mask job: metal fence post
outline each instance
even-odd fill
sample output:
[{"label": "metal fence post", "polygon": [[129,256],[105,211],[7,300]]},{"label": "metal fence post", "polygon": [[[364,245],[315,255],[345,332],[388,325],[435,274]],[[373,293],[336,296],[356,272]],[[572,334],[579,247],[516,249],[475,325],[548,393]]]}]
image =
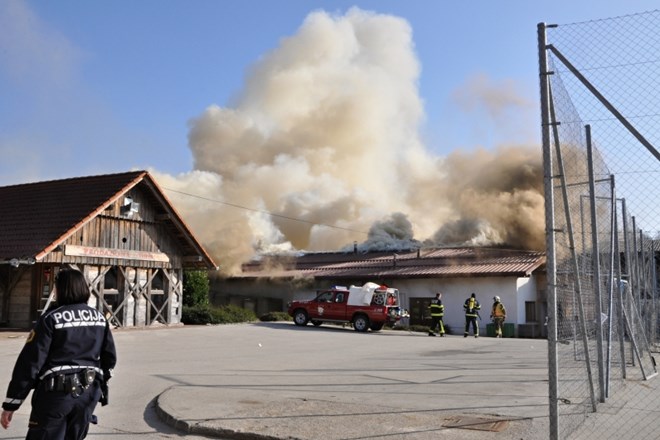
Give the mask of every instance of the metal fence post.
[{"label": "metal fence post", "polygon": [[546,23],[538,23],[537,28],[539,63],[540,92],[542,128],[542,141],[544,172],[544,195],[545,203],[547,288],[548,316],[547,326],[548,340],[549,399],[549,440],[559,440],[558,427],[558,381],[557,377],[558,365],[557,355],[556,284],[555,253],[553,170],[552,154],[550,142],[549,93],[548,69],[546,47]]},{"label": "metal fence post", "polygon": [[586,131],[587,153],[591,209],[592,243],[593,275],[593,285],[595,297],[595,301],[596,323],[595,321],[598,364],[599,402],[605,402],[605,381],[603,343],[602,310],[602,304],[600,270],[600,249],[598,235],[598,219],[596,205],[597,202],[596,197],[594,166],[593,157],[593,148],[591,138],[591,128],[589,124],[584,127]]}]

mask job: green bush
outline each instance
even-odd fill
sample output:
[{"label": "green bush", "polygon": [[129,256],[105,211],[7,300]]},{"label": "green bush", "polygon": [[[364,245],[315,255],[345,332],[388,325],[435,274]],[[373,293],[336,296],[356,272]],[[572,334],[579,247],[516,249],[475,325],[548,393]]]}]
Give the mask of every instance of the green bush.
[{"label": "green bush", "polygon": [[192,307],[197,306],[208,306],[209,302],[209,286],[208,271],[184,271],[183,282],[183,305]]},{"label": "green bush", "polygon": [[269,312],[259,317],[259,320],[264,322],[281,321],[292,321],[292,317],[287,314],[289,313],[285,312],[280,312],[282,311],[276,312]]},{"label": "green bush", "polygon": [[253,311],[232,305],[229,305],[212,309],[212,314],[214,318],[214,324],[220,324],[235,323],[256,321],[257,319],[256,315]]},{"label": "green bush", "polygon": [[182,309],[182,317],[181,319],[182,323],[190,325],[200,325],[213,323],[213,317],[209,306],[190,306],[184,305]]},{"label": "green bush", "polygon": [[255,313],[250,310],[231,305],[220,307],[213,307],[208,305],[184,306],[182,310],[182,323],[189,325],[221,324],[251,322],[258,320]]}]

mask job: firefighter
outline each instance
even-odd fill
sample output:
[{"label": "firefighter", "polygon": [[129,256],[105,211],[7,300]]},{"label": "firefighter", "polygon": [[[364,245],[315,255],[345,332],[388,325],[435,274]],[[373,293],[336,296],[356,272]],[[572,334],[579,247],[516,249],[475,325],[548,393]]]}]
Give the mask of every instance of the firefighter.
[{"label": "firefighter", "polygon": [[16,361],[0,418],[0,424],[5,430],[9,427],[14,413],[26,399],[30,391],[35,389],[31,400],[32,407],[26,439],[55,439],[80,440],[86,437],[90,421],[95,421],[94,410],[100,399],[106,400],[108,395],[102,396],[102,391],[116,363],[116,354],[114,342],[108,322],[102,313],[87,305],[90,293],[83,273],[72,269],[61,269],[56,277],[55,292],[57,304],[46,311],[38,320],[28,336],[25,344]]},{"label": "firefighter", "polygon": [[440,292],[436,292],[436,297],[432,299],[429,307],[432,320],[431,325],[429,329],[429,336],[436,336],[436,328],[439,328],[439,335],[444,338],[445,332],[443,321],[444,311],[444,306],[441,300],[442,295]]},{"label": "firefighter", "polygon": [[472,293],[470,297],[464,302],[464,307],[466,322],[465,326],[464,337],[467,337],[469,334],[469,328],[472,324],[473,332],[476,339],[479,335],[479,328],[477,320],[479,316],[480,305],[476,297],[475,293]]},{"label": "firefighter", "polygon": [[502,338],[502,327],[504,322],[506,318],[506,310],[504,306],[501,302],[499,296],[494,296],[493,299],[494,302],[492,308],[490,317],[494,323],[496,338]]}]

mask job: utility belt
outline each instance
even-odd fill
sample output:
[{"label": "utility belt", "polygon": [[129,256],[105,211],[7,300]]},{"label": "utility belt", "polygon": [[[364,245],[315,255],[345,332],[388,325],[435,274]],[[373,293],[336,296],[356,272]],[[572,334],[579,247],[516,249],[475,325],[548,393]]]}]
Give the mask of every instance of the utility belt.
[{"label": "utility belt", "polygon": [[46,390],[52,392],[61,392],[70,393],[75,397],[80,396],[89,386],[93,384],[97,374],[94,368],[88,368],[74,373],[62,374],[63,373],[53,374],[44,379]]}]

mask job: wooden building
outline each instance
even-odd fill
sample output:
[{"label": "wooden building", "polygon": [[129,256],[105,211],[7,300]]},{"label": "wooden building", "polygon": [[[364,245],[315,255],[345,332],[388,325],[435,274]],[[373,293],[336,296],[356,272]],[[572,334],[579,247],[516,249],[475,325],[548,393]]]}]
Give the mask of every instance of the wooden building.
[{"label": "wooden building", "polygon": [[114,325],[125,327],[181,323],[183,269],[213,269],[216,265],[177,213],[150,174],[144,170],[122,173],[74,178],[0,187],[0,325],[17,328],[28,328],[42,312],[53,289],[56,274],[62,267],[75,267],[86,275],[92,294],[90,304],[106,314]]}]

